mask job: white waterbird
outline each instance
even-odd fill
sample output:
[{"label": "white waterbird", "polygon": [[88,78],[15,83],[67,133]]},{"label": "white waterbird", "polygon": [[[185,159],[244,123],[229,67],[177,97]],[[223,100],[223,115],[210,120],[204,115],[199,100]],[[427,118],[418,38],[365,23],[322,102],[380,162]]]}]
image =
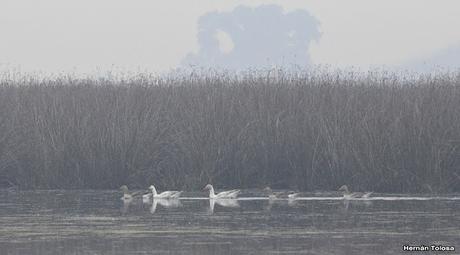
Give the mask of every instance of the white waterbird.
[{"label": "white waterbird", "polygon": [[293,200],[299,197],[300,195],[300,193],[296,193],[294,192],[292,193],[291,193],[287,195],[288,199]]},{"label": "white waterbird", "polygon": [[144,201],[146,200],[158,198],[159,199],[175,199],[179,198],[182,192],[183,191],[166,191],[159,193],[157,193],[157,191],[154,185],[150,185],[149,189],[151,192],[143,195],[143,199]]},{"label": "white waterbird", "polygon": [[227,191],[223,191],[216,194],[215,193],[213,186],[211,184],[207,184],[204,188],[205,190],[209,190],[209,198],[212,199],[233,199],[237,198],[237,197],[241,190],[237,189]]}]

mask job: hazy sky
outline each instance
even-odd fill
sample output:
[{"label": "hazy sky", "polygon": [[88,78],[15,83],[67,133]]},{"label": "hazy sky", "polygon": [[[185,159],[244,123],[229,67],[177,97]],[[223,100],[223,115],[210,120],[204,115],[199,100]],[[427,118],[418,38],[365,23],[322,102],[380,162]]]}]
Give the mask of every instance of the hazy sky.
[{"label": "hazy sky", "polygon": [[[416,66],[422,63],[442,64],[447,63],[452,67],[460,67],[460,56],[451,56],[460,52],[460,1],[456,0],[314,0],[255,0],[249,1],[223,0],[27,0],[0,0],[0,68],[20,66],[22,70],[56,72],[73,70],[80,72],[117,68],[127,70],[163,71],[179,66],[187,56],[208,54],[199,41],[199,21],[213,15],[223,26],[232,27],[231,17],[239,17],[234,8],[259,7],[263,5],[279,5],[284,15],[275,14],[288,23],[290,13],[302,13],[304,20],[317,20],[319,32],[316,36],[305,36],[295,42],[296,47],[306,47],[306,56],[312,64],[328,64],[339,67],[355,66],[361,68],[384,65],[392,67]],[[216,28],[219,48],[224,54],[232,54],[232,50],[245,46],[244,39],[249,35],[233,34]],[[261,32],[256,38],[267,39]],[[303,32],[302,28],[297,28],[297,34]],[[251,42],[263,46],[263,42]],[[289,44],[293,44],[292,40],[286,39]],[[258,25],[263,27],[266,21]],[[237,39],[242,42],[235,45]],[[285,31],[291,36],[291,31]]]}]

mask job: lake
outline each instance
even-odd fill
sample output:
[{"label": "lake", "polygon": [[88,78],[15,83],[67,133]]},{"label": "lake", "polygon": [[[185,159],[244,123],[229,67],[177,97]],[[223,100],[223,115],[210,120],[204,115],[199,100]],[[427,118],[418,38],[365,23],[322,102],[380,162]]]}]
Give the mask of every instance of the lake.
[{"label": "lake", "polygon": [[437,197],[428,197],[420,195],[375,194],[373,199],[344,201],[335,193],[306,193],[303,200],[271,200],[260,198],[263,194],[254,190],[244,191],[238,201],[212,201],[200,198],[205,193],[184,193],[188,198],[176,200],[145,203],[140,199],[124,204],[119,191],[95,191],[89,190],[69,191],[0,191],[0,254],[14,255],[57,254],[87,255],[100,254],[301,254],[403,254],[403,245],[434,245],[455,246],[456,250],[445,254],[460,254],[460,194],[454,194]]}]

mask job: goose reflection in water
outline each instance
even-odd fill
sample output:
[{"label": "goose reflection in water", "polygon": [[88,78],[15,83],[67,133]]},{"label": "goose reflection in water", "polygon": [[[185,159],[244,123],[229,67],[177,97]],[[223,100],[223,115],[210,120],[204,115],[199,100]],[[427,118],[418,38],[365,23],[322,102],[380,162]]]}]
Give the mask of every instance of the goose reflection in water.
[{"label": "goose reflection in water", "polygon": [[344,199],[343,204],[343,209],[346,213],[347,212],[350,206],[350,204],[354,207],[368,207],[372,205],[373,203],[372,201],[368,200],[352,200]]},{"label": "goose reflection in water", "polygon": [[176,199],[163,199],[159,198],[161,199],[154,199],[150,208],[150,213],[153,214],[154,214],[157,209],[158,204],[166,208],[176,208],[182,206],[180,200]]},{"label": "goose reflection in water", "polygon": [[235,208],[240,206],[237,200],[235,199],[209,199],[209,208],[208,212],[211,214],[213,214],[215,205],[216,204],[223,207],[228,207]]},{"label": "goose reflection in water", "polygon": [[288,201],[288,206],[292,207],[297,205],[298,204],[298,200],[295,198],[289,198]]},{"label": "goose reflection in water", "polygon": [[280,198],[270,199],[270,198],[266,201],[268,201],[267,205],[262,208],[267,211],[270,211],[274,205],[284,205],[287,203],[288,206],[290,207],[294,207],[298,205],[299,201],[296,196],[296,198]]},{"label": "goose reflection in water", "polygon": [[128,199],[126,200],[121,200],[123,201],[123,205],[120,209],[120,210],[122,214],[123,215],[127,214],[129,210],[129,208],[133,200],[132,199]]}]

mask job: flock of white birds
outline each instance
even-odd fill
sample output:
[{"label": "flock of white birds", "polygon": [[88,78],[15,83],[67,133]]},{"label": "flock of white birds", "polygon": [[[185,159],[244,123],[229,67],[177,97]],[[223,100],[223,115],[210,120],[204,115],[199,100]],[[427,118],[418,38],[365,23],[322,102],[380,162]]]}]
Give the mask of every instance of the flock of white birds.
[{"label": "flock of white birds", "polygon": [[[141,191],[131,193],[126,185],[119,187],[123,193],[121,200],[126,201],[130,201],[136,197],[142,196],[143,201],[160,200],[167,200],[178,199],[184,191],[165,191],[158,193],[154,185],[149,185],[149,192],[145,193]],[[241,191],[240,189],[234,189],[215,193],[214,187],[210,184],[208,184],[203,188],[209,191],[209,199],[214,200],[226,200],[237,199]],[[270,187],[266,187],[263,191],[268,194],[268,199],[286,199],[293,200],[301,198],[301,193],[291,192],[274,192]],[[338,189],[343,195],[343,199],[350,199],[369,198],[373,192],[351,192],[345,184]]]}]

